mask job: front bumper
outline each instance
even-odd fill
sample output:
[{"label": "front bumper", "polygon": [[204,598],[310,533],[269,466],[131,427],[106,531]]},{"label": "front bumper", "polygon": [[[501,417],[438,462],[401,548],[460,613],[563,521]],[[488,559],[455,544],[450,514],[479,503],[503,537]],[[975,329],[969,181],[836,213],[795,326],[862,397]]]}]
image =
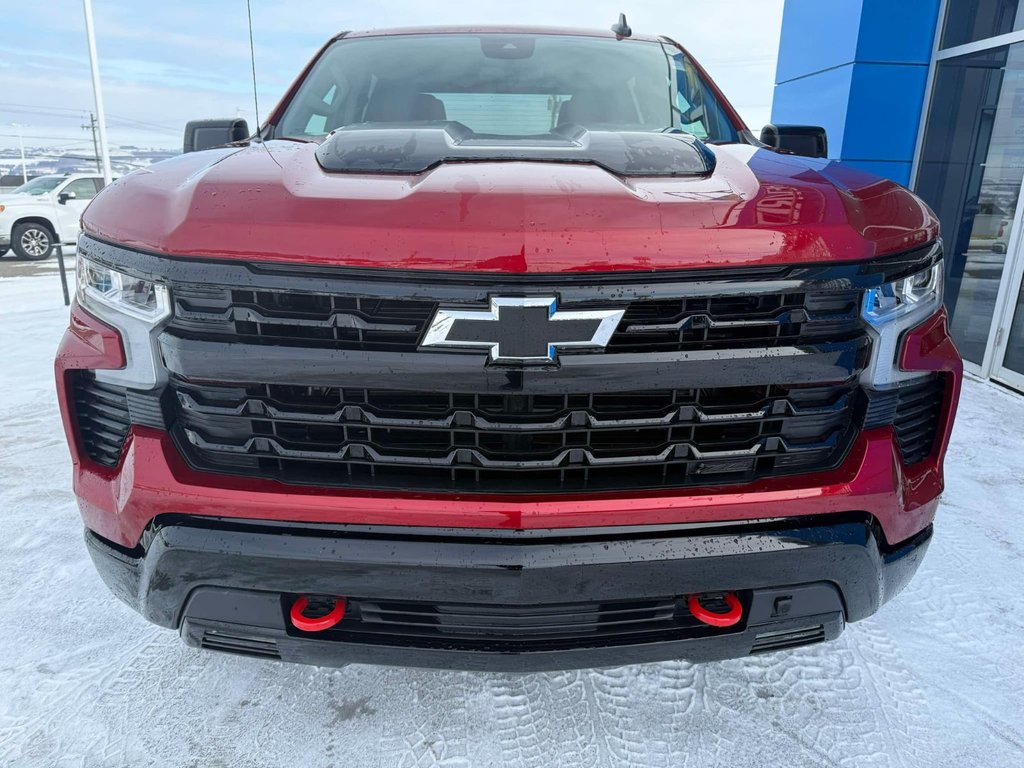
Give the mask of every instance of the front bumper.
[{"label": "front bumper", "polygon": [[[103,578],[119,597],[158,625],[178,629],[188,644],[320,665],[367,663],[446,668],[521,671],[608,666],[673,659],[710,660],[740,656],[836,638],[846,623],[867,617],[902,589],[917,568],[931,538],[931,527],[897,547],[889,547],[868,515],[716,525],[525,531],[483,531],[287,524],[174,516],[157,519],[138,548],[126,551],[87,531],[87,546]],[[359,614],[360,601],[400,601],[421,606],[462,605],[477,611],[497,610],[506,624],[545,607],[581,611],[583,606],[621,605],[621,601],[678,600],[693,592],[738,591],[746,605],[742,623],[726,630],[694,625],[682,615],[624,633],[606,632],[597,624],[580,625],[578,634],[506,635],[483,632],[467,637],[434,625],[429,631],[382,631]],[[287,622],[287,608],[298,594],[344,595],[354,607],[335,629],[318,635],[301,632]]]}]

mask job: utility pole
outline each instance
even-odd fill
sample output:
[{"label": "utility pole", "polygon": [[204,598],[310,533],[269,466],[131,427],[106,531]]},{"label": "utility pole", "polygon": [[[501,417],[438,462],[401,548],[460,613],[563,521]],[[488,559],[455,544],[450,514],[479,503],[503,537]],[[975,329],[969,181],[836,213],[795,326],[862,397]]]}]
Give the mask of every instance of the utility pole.
[{"label": "utility pole", "polygon": [[102,173],[102,168],[98,143],[97,132],[97,120],[95,114],[90,111],[90,120],[89,124],[82,124],[81,128],[84,130],[91,130],[92,134],[92,139],[94,147],[94,155],[98,171]]},{"label": "utility pole", "polygon": [[25,152],[22,130],[25,126],[23,124],[11,123],[12,127],[16,129],[18,136],[22,169],[23,183],[28,183]]},{"label": "utility pole", "polygon": [[112,178],[106,132],[105,116],[98,65],[93,21],[91,0],[83,0],[83,4],[95,102],[96,110],[96,123],[98,134],[102,173],[105,185],[111,184]]}]

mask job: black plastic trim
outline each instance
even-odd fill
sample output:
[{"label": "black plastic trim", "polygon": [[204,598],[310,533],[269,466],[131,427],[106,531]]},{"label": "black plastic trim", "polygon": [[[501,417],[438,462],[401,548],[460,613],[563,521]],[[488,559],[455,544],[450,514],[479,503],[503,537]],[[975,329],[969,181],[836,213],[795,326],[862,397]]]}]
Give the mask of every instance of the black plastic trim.
[{"label": "black plastic trim", "polygon": [[487,352],[409,353],[245,345],[227,342],[199,341],[162,333],[159,340],[165,366],[174,375],[197,381],[281,383],[314,386],[336,386],[343,380],[346,386],[392,389],[484,392],[516,391],[534,393],[613,392],[649,389],[652,381],[663,389],[681,388],[841,382],[849,380],[865,363],[871,341],[865,335],[852,340],[810,346],[701,351],[562,356],[556,365],[521,368],[486,367]]},{"label": "black plastic trim", "polygon": [[821,289],[837,291],[874,287],[924,269],[941,259],[941,240],[906,251],[863,261],[852,262],[661,270],[566,273],[492,273],[397,269],[377,269],[264,261],[247,261],[164,254],[128,248],[83,234],[79,240],[79,252],[88,258],[139,277],[164,281],[284,291],[295,290],[353,295],[479,303],[495,290],[518,286],[528,287],[531,293],[557,290],[564,305],[601,300],[622,303],[634,300],[691,295],[705,286],[711,296],[718,285],[722,294],[750,294]]},{"label": "black plastic trim", "polygon": [[[157,625],[181,629],[188,642],[199,646],[207,630],[235,632],[226,645],[272,647],[286,660],[334,664],[356,661],[428,666],[522,670],[574,667],[676,658],[705,659],[744,655],[757,649],[758,634],[794,631],[793,640],[820,639],[819,625],[827,627],[826,637],[836,637],[844,622],[868,617],[903,587],[917,567],[932,536],[930,527],[899,547],[887,547],[869,516],[855,515],[766,521],[705,527],[673,526],[527,532],[497,532],[256,522],[182,516],[160,518],[137,549],[126,551],[87,531],[87,546],[104,580],[116,594]],[[581,640],[580,647],[496,653],[464,645],[447,649],[390,641],[377,643],[313,638],[284,626],[281,598],[296,594],[348,595],[409,601],[472,603],[507,606],[650,598],[727,590],[753,590],[746,625],[739,631],[600,648]],[[800,610],[777,617],[767,607],[775,598],[806,584],[833,584],[840,600],[821,616],[802,615]],[[221,591],[202,611],[189,605],[201,589]]]},{"label": "black plastic trim", "polygon": [[443,164],[474,162],[539,162],[594,165],[620,177],[689,177],[710,175],[716,166],[716,157],[704,144],[684,132],[596,131],[576,125],[556,128],[546,135],[509,138],[479,135],[458,121],[438,121],[419,125],[398,125],[391,123],[364,123],[346,126],[331,133],[317,148],[315,154],[322,169],[328,173],[416,175]]}]

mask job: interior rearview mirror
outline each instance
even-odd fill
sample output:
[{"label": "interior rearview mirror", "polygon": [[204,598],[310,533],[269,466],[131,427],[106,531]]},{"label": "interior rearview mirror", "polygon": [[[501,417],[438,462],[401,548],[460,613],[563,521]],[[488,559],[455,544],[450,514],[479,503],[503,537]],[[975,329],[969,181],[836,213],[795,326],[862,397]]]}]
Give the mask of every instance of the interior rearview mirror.
[{"label": "interior rearview mirror", "polygon": [[184,153],[208,149],[246,140],[250,136],[247,121],[241,118],[224,119],[198,120],[188,122],[185,129],[183,147]]},{"label": "interior rearview mirror", "polygon": [[768,124],[761,130],[760,141],[772,149],[783,153],[815,158],[826,158],[828,154],[827,136],[824,128],[815,126],[781,125]]}]

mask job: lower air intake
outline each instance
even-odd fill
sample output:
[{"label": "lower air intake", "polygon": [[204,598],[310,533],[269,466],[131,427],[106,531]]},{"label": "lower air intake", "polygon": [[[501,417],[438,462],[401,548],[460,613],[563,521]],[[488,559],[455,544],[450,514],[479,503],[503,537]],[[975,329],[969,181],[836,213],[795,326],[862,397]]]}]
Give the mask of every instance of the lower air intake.
[{"label": "lower air intake", "polygon": [[824,625],[791,630],[768,632],[758,634],[751,649],[751,653],[764,653],[788,649],[823,642],[826,638]]},{"label": "lower air intake", "polygon": [[[604,602],[536,605],[451,604],[350,598],[348,614],[335,627],[322,633],[323,639],[414,647],[452,647],[485,651],[528,651],[568,649],[593,646],[613,646],[716,635],[742,630],[742,626],[721,629],[707,626],[690,613],[682,596],[656,599],[630,600]],[[749,604],[749,595],[741,592],[741,599]]]},{"label": "lower air intake", "polygon": [[77,417],[78,431],[84,451],[94,461],[105,466],[112,467],[117,465],[128,433],[131,421],[126,390],[120,387],[98,382],[91,372],[77,371],[72,373],[75,413]]},{"label": "lower air intake", "polygon": [[261,658],[281,659],[276,641],[271,639],[246,637],[217,630],[205,630],[201,642],[201,647],[205,649]]}]

